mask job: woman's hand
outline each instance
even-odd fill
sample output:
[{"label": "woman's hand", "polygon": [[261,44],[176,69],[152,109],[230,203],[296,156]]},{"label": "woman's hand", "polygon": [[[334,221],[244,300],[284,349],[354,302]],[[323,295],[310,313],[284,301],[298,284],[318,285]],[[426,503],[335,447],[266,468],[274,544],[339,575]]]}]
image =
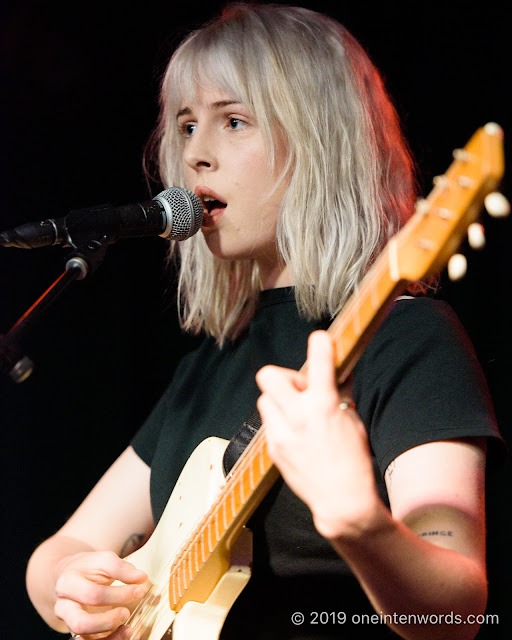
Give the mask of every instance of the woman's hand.
[{"label": "woman's hand", "polygon": [[378,500],[366,430],[355,410],[351,408],[340,408],[340,402],[345,401],[342,407],[350,406],[351,398],[340,397],[335,377],[333,344],[329,334],[323,330],[311,334],[308,344],[307,371],[303,373],[274,366],[266,366],[258,372],[256,379],[262,393],[258,401],[258,407],[265,427],[269,453],[288,485],[311,509],[317,529],[323,536],[357,535],[362,527],[367,528]]},{"label": "woman's hand", "polygon": [[[64,621],[70,631],[81,636],[88,640],[99,638],[108,638],[112,640],[120,640],[131,637],[130,627],[120,627],[129,619],[130,611],[125,605],[142,597],[147,590],[144,584],[147,580],[147,575],[113,552],[91,552],[77,553],[66,557],[57,566],[55,615]],[[118,585],[111,584],[116,580],[124,584]]]}]

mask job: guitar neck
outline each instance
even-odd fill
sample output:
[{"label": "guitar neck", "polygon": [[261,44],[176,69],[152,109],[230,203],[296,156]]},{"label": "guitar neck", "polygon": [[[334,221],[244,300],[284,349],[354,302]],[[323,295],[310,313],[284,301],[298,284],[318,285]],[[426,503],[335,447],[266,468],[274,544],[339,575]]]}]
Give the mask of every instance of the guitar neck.
[{"label": "guitar neck", "polygon": [[198,574],[210,560],[228,554],[240,531],[276,480],[279,475],[269,456],[262,427],[261,427],[229,474],[217,498],[210,509],[187,542],[186,546],[177,556],[170,567],[169,596],[170,607],[175,611],[179,611],[188,598],[187,592]]}]

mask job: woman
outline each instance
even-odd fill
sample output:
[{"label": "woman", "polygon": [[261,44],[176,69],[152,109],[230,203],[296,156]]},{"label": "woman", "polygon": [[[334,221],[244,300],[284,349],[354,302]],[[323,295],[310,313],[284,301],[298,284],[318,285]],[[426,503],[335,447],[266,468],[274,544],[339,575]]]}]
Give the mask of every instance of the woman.
[{"label": "woman", "polygon": [[[449,308],[426,298],[398,300],[354,369],[350,388],[338,389],[334,379],[332,344],[323,331],[353,293],[384,245],[408,217],[415,195],[412,163],[393,108],[376,70],[354,38],[335,21],[302,8],[233,5],[218,19],[189,36],[172,57],[162,84],[160,121],[152,142],[163,184],[189,187],[202,199],[205,211],[201,233],[174,248],[180,267],[179,295],[182,324],[187,331],[206,335],[200,347],[182,360],[171,384],[147,422],[66,524],[34,552],[27,571],[28,594],[50,626],[84,636],[130,637],[127,603],[142,596],[147,575],[122,558],[152,535],[183,465],[197,444],[211,434],[230,440],[258,405],[264,422],[269,450],[284,479],[277,482],[249,522],[254,535],[253,576],[226,619],[221,638],[274,638],[337,637],[377,615],[363,632],[381,638],[394,632],[405,638],[473,638],[486,603],[484,477],[487,440],[499,440],[486,387],[471,348]],[[310,333],[307,374],[296,373],[306,358],[306,344]]]}]

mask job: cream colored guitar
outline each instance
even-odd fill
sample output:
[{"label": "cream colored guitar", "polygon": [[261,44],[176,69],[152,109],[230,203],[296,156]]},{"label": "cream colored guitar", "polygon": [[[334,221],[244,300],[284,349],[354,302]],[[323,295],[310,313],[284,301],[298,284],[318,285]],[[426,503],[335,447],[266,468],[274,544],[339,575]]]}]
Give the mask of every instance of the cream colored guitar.
[{"label": "cream colored guitar", "polygon": [[[152,586],[147,595],[137,603],[127,624],[134,630],[133,640],[159,640],[170,637],[176,640],[214,640],[218,638],[227,613],[250,578],[251,535],[245,524],[279,474],[267,454],[264,431],[261,427],[228,476],[224,478],[221,462],[227,441],[211,437],[197,447],[184,468],[156,530],[147,543],[127,559],[148,573]],[[411,219],[390,242],[374,264],[361,286],[329,328],[336,348],[336,365],[341,381],[348,375],[393,300],[407,288],[407,283],[418,280],[442,269],[459,245],[469,226],[475,221],[486,198],[490,194],[486,204],[491,213],[493,198],[495,215],[506,215],[507,203],[501,194],[492,194],[503,174],[503,133],[499,126],[491,123],[476,132],[463,150],[454,151],[454,160],[445,175],[435,181],[435,187],[427,199],[419,202]]]}]

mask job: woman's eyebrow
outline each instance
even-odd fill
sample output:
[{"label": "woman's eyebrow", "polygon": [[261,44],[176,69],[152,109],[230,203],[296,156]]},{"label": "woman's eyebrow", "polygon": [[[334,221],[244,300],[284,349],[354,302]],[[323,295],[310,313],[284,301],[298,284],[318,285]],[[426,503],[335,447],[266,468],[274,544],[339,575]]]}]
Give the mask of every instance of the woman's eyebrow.
[{"label": "woman's eyebrow", "polygon": [[190,108],[186,107],[178,111],[178,112],[176,116],[177,119],[183,115],[189,115],[191,112]]},{"label": "woman's eyebrow", "polygon": [[[234,104],[240,104],[239,101],[228,99],[230,100],[223,100],[214,102],[209,105],[209,109],[214,110],[228,106]],[[184,115],[190,115],[192,110],[188,107],[184,107],[183,109],[179,110],[176,117],[178,118]]]}]

